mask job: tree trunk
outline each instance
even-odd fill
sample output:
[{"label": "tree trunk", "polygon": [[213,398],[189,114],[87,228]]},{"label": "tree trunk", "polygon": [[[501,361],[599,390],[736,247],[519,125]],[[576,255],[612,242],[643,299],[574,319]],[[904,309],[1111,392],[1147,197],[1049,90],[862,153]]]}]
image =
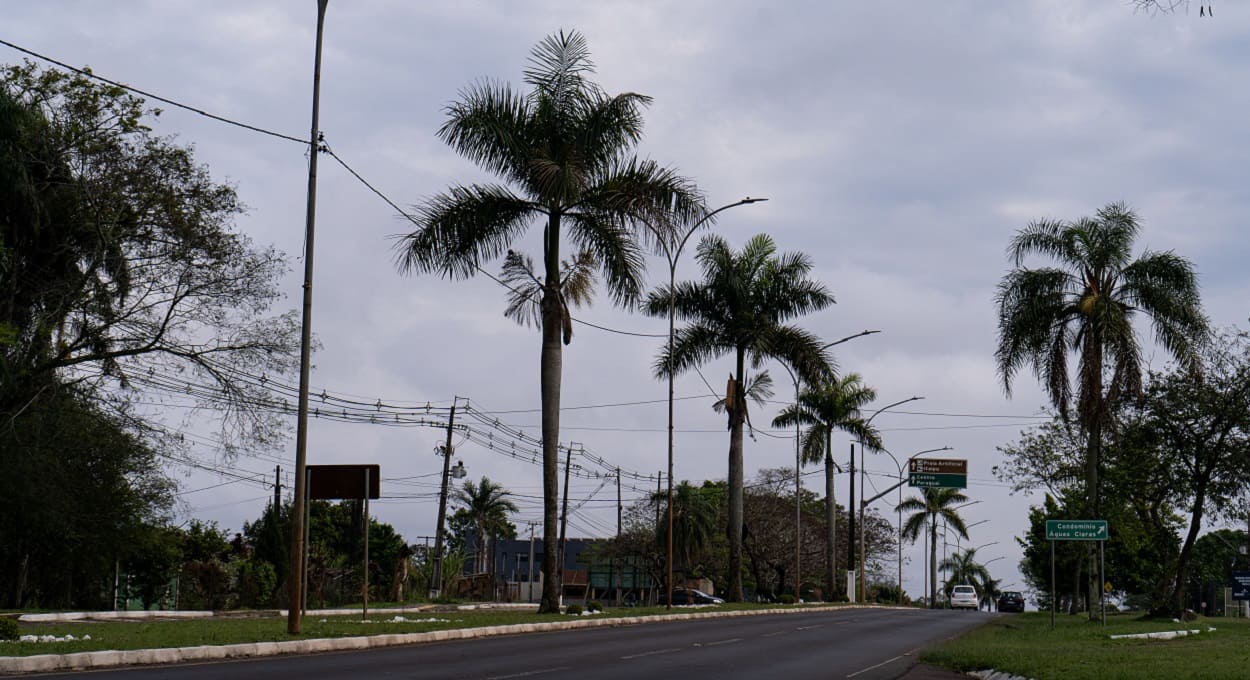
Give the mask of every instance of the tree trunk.
[{"label": "tree trunk", "polygon": [[744,513],[743,499],[744,491],[743,456],[743,427],[745,419],[746,400],[743,377],[745,358],[745,351],[741,348],[737,351],[736,371],[733,381],[733,393],[726,402],[729,419],[731,438],[728,457],[728,517],[727,536],[729,547],[727,602],[743,602],[742,563],[742,536]]},{"label": "tree trunk", "polygon": [[1168,600],[1168,605],[1171,609],[1167,613],[1175,618],[1180,616],[1184,611],[1185,573],[1192,554],[1194,545],[1200,531],[1204,512],[1203,507],[1205,503],[1205,488],[1201,488],[1195,497],[1191,506],[1191,522],[1180,552],[1177,558],[1172,593]]},{"label": "tree trunk", "polygon": [[937,600],[937,559],[936,542],[937,538],[936,517],[932,517],[930,523],[930,599],[929,608],[936,608]]},{"label": "tree trunk", "polygon": [[545,232],[545,287],[541,303],[542,325],[542,347],[540,369],[542,450],[543,454],[543,493],[544,517],[543,538],[544,552],[542,564],[544,583],[539,613],[559,612],[562,587],[560,582],[562,565],[556,564],[559,555],[558,534],[558,503],[560,492],[558,480],[560,399],[561,394],[563,309],[559,299],[559,215],[552,214]]},{"label": "tree trunk", "polygon": [[833,601],[836,582],[836,509],[834,467],[830,445],[831,445],[829,431],[827,431],[825,470],[826,494],[826,539],[827,543],[825,556],[826,568],[826,586],[825,597],[826,601]]}]

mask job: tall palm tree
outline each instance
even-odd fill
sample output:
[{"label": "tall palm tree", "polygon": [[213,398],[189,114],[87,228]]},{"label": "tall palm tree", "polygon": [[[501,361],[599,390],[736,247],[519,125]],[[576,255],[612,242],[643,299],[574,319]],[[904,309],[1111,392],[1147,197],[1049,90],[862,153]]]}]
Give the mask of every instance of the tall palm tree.
[{"label": "tall palm tree", "polygon": [[962,538],[968,538],[966,524],[958,513],[955,507],[968,501],[968,497],[958,490],[951,488],[924,488],[921,495],[907,498],[898,505],[896,510],[911,513],[904,522],[901,534],[903,538],[914,542],[921,535],[921,531],[927,526],[929,531],[930,565],[930,609],[936,606],[937,579],[936,573],[938,568],[936,547],[938,520],[945,520],[947,526],[953,528]]},{"label": "tall palm tree", "polygon": [[826,597],[832,597],[836,583],[836,507],[834,491],[834,473],[837,468],[832,455],[832,435],[835,430],[849,433],[871,450],[879,450],[882,446],[879,432],[865,421],[862,415],[862,408],[876,399],[876,391],[864,384],[859,374],[851,373],[841,378],[801,390],[797,403],[783,409],[773,422],[773,427],[809,426],[802,436],[802,463],[818,463],[824,460],[826,489],[825,501],[826,527]]},{"label": "tall palm tree", "polygon": [[[1132,324],[1138,311],[1144,313],[1152,322],[1155,340],[1181,364],[1197,367],[1196,347],[1207,338],[1207,322],[1201,310],[1198,282],[1192,263],[1172,252],[1145,252],[1133,260],[1132,246],[1140,230],[1136,215],[1121,202],[1102,207],[1093,218],[1083,217],[1074,222],[1043,220],[1034,222],[1018,232],[1007,249],[1015,267],[1001,280],[996,297],[999,309],[999,341],[996,353],[997,369],[1009,397],[1014,374],[1028,364],[1047,390],[1051,402],[1066,421],[1070,418],[1070,403],[1075,389],[1075,419],[1087,438],[1085,469],[1085,511],[1092,517],[1100,516],[1098,488],[1102,431],[1117,400],[1141,392],[1141,348]],[[1030,254],[1051,258],[1056,266],[1031,269],[1022,265]],[[1075,385],[1069,380],[1068,360],[1073,353],[1078,358]]]},{"label": "tall palm tree", "polygon": [[[678,283],[672,295],[676,316],[690,324],[676,331],[671,357],[665,348],[656,362],[657,377],[688,370],[729,353],[736,363],[727,385],[725,405],[730,433],[728,473],[728,512],[727,535],[729,550],[727,600],[742,601],[743,457],[743,425],[748,422],[746,385],[757,383],[748,379],[747,367],[758,368],[765,360],[780,360],[796,368],[805,381],[815,384],[832,377],[830,361],[815,335],[784,322],[831,305],[835,301],[823,284],[807,278],[812,266],[809,257],[800,253],[778,255],[774,241],[766,235],[755,236],[736,254],[725,240],[712,234],[701,240],[696,257],[702,268],[703,281]],[[669,314],[670,292],[665,285],[650,294],[644,308],[647,314],[661,318]]]},{"label": "tall palm tree", "polygon": [[[544,514],[544,590],[539,611],[558,611],[557,530],[559,416],[563,345],[572,339],[571,307],[590,300],[586,271],[601,271],[612,301],[627,307],[637,303],[643,292],[645,225],[671,219],[686,220],[703,212],[703,201],[692,183],[671,170],[632,155],[642,133],[642,111],[651,98],[633,92],[610,96],[587,77],[594,71],[585,39],[578,32],[559,32],[534,47],[524,79],[533,89],[523,93],[497,82],[478,82],[463,90],[461,100],[447,107],[448,119],[437,134],[458,152],[504,180],[505,184],[458,185],[423,202],[414,220],[419,228],[399,240],[399,267],[404,272],[436,272],[453,279],[475,276],[484,261],[507,254],[504,275],[513,291],[507,314],[522,323],[534,323],[541,329],[540,388],[542,419]],[[541,269],[535,269],[529,259],[509,250],[530,224],[537,221],[543,224]],[[579,249],[569,261],[562,260],[561,249],[565,236]],[[527,288],[511,285],[520,281],[531,283]]]},{"label": "tall palm tree", "polygon": [[518,511],[517,505],[507,498],[512,494],[499,484],[493,482],[484,475],[478,483],[466,480],[461,488],[454,490],[454,500],[463,505],[464,509],[473,520],[477,533],[477,565],[487,564],[492,584],[494,583],[494,561],[490,558],[489,545],[494,536],[507,526],[509,513],[514,513]]}]

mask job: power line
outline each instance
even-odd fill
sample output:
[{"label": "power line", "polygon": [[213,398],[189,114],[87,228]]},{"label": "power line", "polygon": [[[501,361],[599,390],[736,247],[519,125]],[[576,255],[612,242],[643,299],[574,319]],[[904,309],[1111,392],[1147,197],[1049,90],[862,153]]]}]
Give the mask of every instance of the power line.
[{"label": "power line", "polygon": [[126,84],[97,75],[88,69],[78,68],[7,41],[0,38],[0,43],[13,49],[41,60],[54,64],[59,67],[91,79],[106,83],[163,103],[192,112],[205,117],[255,132],[301,144],[307,146],[309,140],[269,130],[214,114],[134,87]]}]

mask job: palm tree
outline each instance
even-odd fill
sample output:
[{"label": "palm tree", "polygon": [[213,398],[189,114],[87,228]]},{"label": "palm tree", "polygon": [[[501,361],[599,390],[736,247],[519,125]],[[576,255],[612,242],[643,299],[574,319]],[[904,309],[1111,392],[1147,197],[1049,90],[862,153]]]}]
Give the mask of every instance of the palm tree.
[{"label": "palm tree", "polygon": [[[727,600],[742,601],[743,457],[743,425],[748,422],[746,385],[759,383],[748,380],[747,367],[757,368],[766,360],[780,360],[796,368],[804,380],[814,385],[832,376],[831,364],[817,337],[785,321],[827,307],[835,301],[823,284],[806,278],[812,267],[809,257],[798,253],[778,255],[773,240],[765,234],[755,236],[736,254],[724,239],[712,234],[701,240],[696,257],[703,271],[703,281],[678,283],[671,295],[676,316],[690,323],[676,332],[671,357],[665,348],[655,363],[657,377],[684,371],[730,353],[736,362],[727,386],[725,403],[730,433],[728,476],[728,512],[727,535],[729,546]],[[664,285],[649,295],[644,310],[650,316],[665,317],[670,310],[670,291]]]},{"label": "palm tree", "polygon": [[[695,564],[695,556],[700,554],[711,542],[719,512],[718,495],[713,488],[695,486],[684,480],[674,488],[673,505],[673,538],[674,550],[683,554],[687,573]],[[667,492],[655,494],[659,503],[667,502]],[[662,522],[659,527],[662,538],[667,529],[667,524]]]},{"label": "palm tree", "polygon": [[834,491],[834,473],[837,468],[832,455],[832,435],[835,430],[849,433],[871,450],[879,450],[882,446],[879,432],[866,423],[860,409],[876,399],[876,390],[863,384],[859,374],[851,373],[839,379],[801,390],[797,403],[783,409],[773,422],[773,427],[788,427],[796,424],[809,426],[802,436],[802,463],[818,463],[823,459],[825,467],[826,493],[825,497],[826,531],[826,597],[832,597],[836,584],[836,507]]},{"label": "palm tree", "polygon": [[[479,82],[462,91],[462,100],[448,107],[448,120],[437,133],[446,143],[484,169],[503,178],[505,184],[458,185],[425,201],[413,219],[419,228],[399,241],[399,266],[402,271],[435,272],[451,278],[472,278],[486,260],[505,255],[504,277],[513,284],[523,280],[532,285],[512,287],[508,315],[520,322],[536,324],[541,330],[540,389],[542,416],[544,516],[544,588],[540,612],[558,611],[560,584],[556,574],[559,420],[563,346],[573,338],[570,307],[589,302],[589,271],[601,271],[613,301],[627,307],[637,303],[643,292],[644,258],[640,240],[649,238],[643,224],[691,218],[704,210],[702,200],[691,182],[649,160],[638,160],[632,152],[642,135],[642,110],[651,99],[633,92],[610,96],[587,77],[594,71],[585,39],[578,32],[552,34],[534,49],[524,79],[533,89],[524,94],[497,82]],[[510,249],[532,222],[543,223],[541,270]],[[561,247],[565,235],[579,248],[571,261],[562,260]]]},{"label": "palm tree", "polygon": [[975,586],[983,597],[987,590],[987,582],[991,579],[988,570],[975,559],[976,548],[969,548],[962,551],[957,551],[945,559],[938,565],[938,569],[948,574],[944,587],[944,591],[949,592],[953,586],[962,584]]},{"label": "palm tree", "polygon": [[929,527],[930,559],[930,608],[935,608],[937,579],[936,574],[938,566],[936,549],[938,520],[942,519],[963,538],[968,538],[967,528],[955,507],[968,501],[968,497],[957,489],[951,488],[924,488],[920,497],[908,497],[897,506],[896,511],[913,513],[905,520],[901,534],[903,538],[915,542],[924,527]]},{"label": "palm tree", "polygon": [[463,487],[455,490],[454,500],[463,505],[465,510],[474,523],[477,534],[477,565],[487,564],[492,586],[494,582],[494,560],[489,558],[489,544],[492,538],[506,528],[508,523],[508,513],[518,512],[517,506],[507,497],[512,494],[484,475],[478,483],[468,480],[464,482]]},{"label": "palm tree", "polygon": [[[996,297],[999,308],[999,341],[996,353],[997,368],[1009,398],[1013,376],[1025,365],[1031,365],[1063,420],[1069,420],[1069,406],[1075,389],[1076,421],[1087,438],[1085,468],[1085,510],[1092,518],[1100,515],[1098,487],[1102,430],[1118,400],[1141,392],[1141,349],[1132,323],[1138,310],[1150,318],[1156,339],[1180,364],[1197,367],[1196,347],[1206,339],[1207,322],[1201,310],[1197,280],[1192,263],[1172,252],[1145,252],[1133,261],[1131,249],[1140,229],[1136,216],[1125,204],[1113,203],[1099,210],[1095,217],[1069,222],[1045,220],[1034,222],[1016,234],[1008,249],[1015,268],[1001,280]],[[1054,260],[1057,266],[1031,269],[1021,264],[1028,255],[1042,255]],[[1075,386],[1070,383],[1068,365],[1070,353],[1079,358]]]}]

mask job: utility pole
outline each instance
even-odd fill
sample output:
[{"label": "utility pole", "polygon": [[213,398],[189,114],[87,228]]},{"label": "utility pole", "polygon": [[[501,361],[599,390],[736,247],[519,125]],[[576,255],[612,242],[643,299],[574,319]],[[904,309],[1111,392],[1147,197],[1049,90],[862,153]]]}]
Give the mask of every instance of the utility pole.
[{"label": "utility pole", "polygon": [[299,391],[297,415],[296,476],[291,528],[290,573],[288,600],[288,634],[296,635],[301,632],[303,610],[302,605],[305,582],[305,556],[307,547],[305,539],[306,460],[308,432],[308,405],[310,374],[314,236],[318,156],[320,152],[319,103],[323,31],[328,0],[318,0],[309,155],[305,242]]},{"label": "utility pole", "polygon": [[[848,549],[847,568],[848,574],[853,573],[856,567],[855,552],[856,522],[855,489],[855,468],[854,441],[850,445],[849,478],[850,489],[849,493],[848,516],[849,527],[848,536]],[[853,585],[848,581],[847,587],[849,600],[854,603],[856,594]]]},{"label": "utility pole", "polygon": [[618,512],[617,513],[617,532],[616,536],[617,542],[616,550],[617,554],[616,561],[617,570],[616,587],[616,598],[615,603],[619,606],[622,600],[623,563],[620,553],[620,541],[622,533],[622,507],[621,484],[621,471],[619,465],[616,470]]},{"label": "utility pole", "polygon": [[442,448],[443,464],[437,521],[435,536],[434,559],[434,567],[431,571],[431,581],[428,587],[432,598],[441,594],[443,557],[443,539],[450,470],[450,463],[452,455],[452,441],[456,403],[459,398],[454,396],[448,419],[445,444]]},{"label": "utility pole", "polygon": [[562,604],[563,586],[563,568],[565,560],[565,554],[570,475],[571,465],[572,447],[575,442],[570,442],[566,449],[566,465],[564,479],[564,491],[559,540],[557,574],[560,590],[560,600]]},{"label": "utility pole", "polygon": [[533,586],[534,564],[534,553],[535,527],[538,522],[529,521],[530,533],[530,545],[528,565],[528,572],[527,601],[533,602]]},{"label": "utility pole", "polygon": [[276,518],[281,506],[281,467],[279,464],[275,469],[274,495],[273,504],[273,508]]}]

